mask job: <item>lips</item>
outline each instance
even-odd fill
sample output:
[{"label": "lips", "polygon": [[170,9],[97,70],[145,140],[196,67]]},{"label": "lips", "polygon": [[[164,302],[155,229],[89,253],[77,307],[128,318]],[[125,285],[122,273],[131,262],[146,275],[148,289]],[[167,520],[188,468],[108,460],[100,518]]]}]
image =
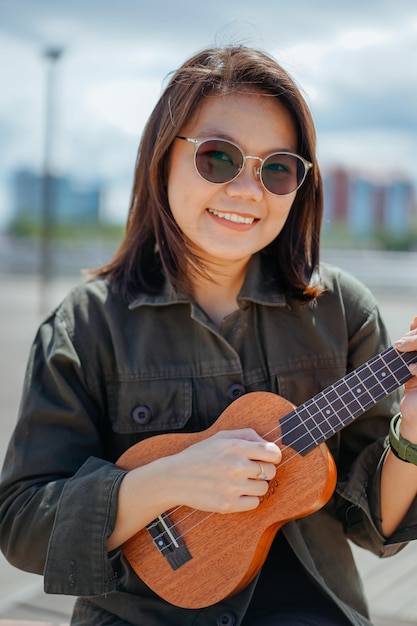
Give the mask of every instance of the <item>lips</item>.
[{"label": "lips", "polygon": [[247,217],[233,213],[225,213],[217,211],[212,209],[208,209],[208,212],[212,214],[221,219],[232,222],[238,224],[244,224],[249,225],[255,222],[255,218],[251,217]]}]

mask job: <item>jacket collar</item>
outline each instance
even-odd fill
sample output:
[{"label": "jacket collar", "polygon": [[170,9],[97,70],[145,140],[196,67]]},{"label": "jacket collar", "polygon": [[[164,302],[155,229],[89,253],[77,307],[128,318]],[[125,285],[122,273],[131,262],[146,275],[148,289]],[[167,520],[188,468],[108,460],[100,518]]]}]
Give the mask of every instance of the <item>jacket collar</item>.
[{"label": "jacket collar", "polygon": [[[261,253],[253,255],[249,263],[245,280],[237,299],[240,306],[244,305],[247,302],[252,302],[263,305],[272,306],[284,306],[286,302],[285,294],[280,288],[277,282],[267,264],[266,260]],[[141,306],[164,306],[183,303],[192,303],[192,298],[184,293],[179,293],[174,291],[170,282],[166,280],[163,288],[160,293],[156,294],[140,293],[129,305],[129,309],[134,309]]]}]

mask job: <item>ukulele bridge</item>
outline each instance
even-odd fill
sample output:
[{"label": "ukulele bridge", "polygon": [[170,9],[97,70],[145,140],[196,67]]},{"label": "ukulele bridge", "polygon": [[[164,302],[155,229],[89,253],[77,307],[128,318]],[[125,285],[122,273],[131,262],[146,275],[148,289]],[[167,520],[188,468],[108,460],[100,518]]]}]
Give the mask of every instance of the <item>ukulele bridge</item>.
[{"label": "ukulele bridge", "polygon": [[168,516],[165,512],[158,517],[146,527],[148,532],[152,538],[154,544],[162,556],[166,558],[172,569],[176,570],[187,562],[193,558],[184,543],[177,533]]}]

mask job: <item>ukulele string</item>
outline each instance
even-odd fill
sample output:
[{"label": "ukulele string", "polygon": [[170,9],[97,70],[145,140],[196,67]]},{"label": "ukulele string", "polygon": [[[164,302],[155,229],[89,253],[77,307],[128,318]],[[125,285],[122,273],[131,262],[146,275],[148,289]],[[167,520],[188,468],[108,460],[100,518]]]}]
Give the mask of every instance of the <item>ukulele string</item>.
[{"label": "ukulele string", "polygon": [[[349,409],[349,402],[343,402],[344,396],[351,395],[352,391],[349,389],[339,395],[337,388],[342,386],[344,382],[356,376],[359,370],[364,370],[369,369],[369,364],[367,363],[360,368],[328,388],[326,391],[334,390],[348,412],[353,418],[354,414]],[[376,388],[382,387],[385,396],[389,393],[386,389],[376,377],[377,373],[384,372],[384,366],[374,371],[370,369],[370,375],[360,380],[361,385],[374,378],[375,383],[367,388],[369,392]],[[297,408],[288,414],[282,417],[279,424],[261,436],[265,439],[277,430],[281,429],[281,424],[291,421],[292,417],[297,413]],[[317,423],[320,431],[324,436],[326,440],[330,434],[339,431],[331,427],[325,416],[322,421]],[[177,537],[182,538],[201,524],[205,522],[216,513],[210,512],[200,519],[193,525],[181,532]],[[205,513],[197,509],[191,509],[186,515],[171,525],[173,529],[195,515]],[[278,465],[282,467],[289,462],[299,454],[303,454],[311,446],[306,446],[298,452],[296,450]],[[396,381],[396,383],[391,391],[402,384],[394,375],[401,370],[401,366],[396,369],[390,370]],[[286,451],[299,441],[303,439],[304,434],[294,441],[291,446],[285,445],[280,448],[282,452]],[[312,418],[322,414],[323,409],[316,409],[315,413],[308,416]],[[168,512],[171,515],[180,510],[185,505],[180,505]],[[326,432],[323,432],[320,427],[324,425],[331,428]],[[282,434],[272,442],[275,443],[282,442]],[[290,430],[285,434],[288,435],[295,431],[298,425]],[[309,401],[314,405],[314,397]],[[354,397],[353,401],[358,403],[358,399]],[[339,420],[342,427],[345,423]],[[381,362],[384,364],[382,357]],[[157,525],[157,521],[153,524]],[[305,431],[310,434],[308,430]],[[305,407],[307,403],[303,405]]]},{"label": "ukulele string", "polygon": [[[299,407],[282,417],[278,426],[274,426],[271,430],[261,435],[264,439],[270,436],[275,430],[280,429],[282,425],[292,421],[294,415],[299,415],[303,410],[308,412],[308,418],[314,419],[318,416],[323,416],[322,421],[316,420],[315,424],[326,440],[331,433],[335,433],[341,429],[332,427],[327,418],[323,413],[325,407],[319,407],[315,408],[313,414],[307,410],[315,407],[317,396],[322,396],[327,392],[334,391],[351,418],[354,418],[354,413],[350,409],[348,405],[358,403],[363,411],[367,410],[379,400],[372,398],[372,402],[365,408],[356,395],[347,402],[343,402],[346,396],[351,397],[352,391],[350,388],[339,394],[338,387],[342,387],[346,381],[356,378],[359,370],[364,371],[370,368],[368,363],[364,365],[331,386]],[[365,391],[370,395],[373,390],[378,389],[382,389],[383,393],[382,397],[390,393],[403,383],[394,375],[401,371],[402,367],[390,368],[390,372],[395,377],[395,382],[391,385],[392,389],[387,389],[387,385],[383,385],[376,375],[385,372],[384,361],[383,366],[375,370],[370,370],[370,375],[364,377],[359,380],[358,385],[365,385]],[[335,416],[339,421],[341,428],[345,425],[344,421],[340,419],[337,412],[332,412],[330,417]],[[305,426],[305,422],[301,421],[293,428],[291,428],[285,433],[288,435],[295,431],[300,423]],[[304,436],[300,436],[298,439],[294,440],[293,445],[299,442]],[[373,385],[366,384],[370,379],[375,381]],[[324,425],[330,428],[324,431],[320,428]],[[279,442],[283,438],[277,438],[273,443]],[[306,428],[306,433],[311,435],[311,432]],[[300,451],[302,454],[308,447],[308,446]],[[360,389],[361,394],[364,390]]]},{"label": "ukulele string", "polygon": [[[204,518],[183,532],[180,536],[184,536],[189,532],[212,516],[215,513],[208,513]],[[281,467],[294,458],[297,454],[301,454],[308,449],[308,445],[299,452],[296,452],[288,456],[280,465]],[[174,527],[183,522],[196,513],[202,513],[198,510],[191,510],[189,513],[175,523],[173,526]],[[375,378],[376,375],[380,370],[371,371],[371,375],[366,378],[362,379],[361,384],[372,378]],[[384,394],[388,393],[377,379],[376,382],[370,389],[381,387],[384,389]],[[281,422],[288,421],[297,409],[282,418]],[[344,381],[339,381],[339,383],[335,383],[329,390],[333,389],[337,392],[337,387],[342,385]],[[264,438],[271,434],[281,426],[277,426],[270,430],[269,432],[262,435]],[[351,393],[351,392],[348,388],[348,391],[338,395],[339,399],[343,400],[343,397]],[[325,424],[326,426],[330,426],[329,422],[325,418],[323,421],[318,423],[319,426]],[[327,435],[336,432],[331,426],[330,430],[323,434]],[[171,511],[170,514],[175,512],[182,508],[182,504]],[[401,369],[399,368],[391,371],[394,376]],[[343,403],[346,409],[352,414],[348,407],[349,402],[347,403]],[[276,443],[282,440],[282,435],[273,442]],[[393,387],[394,389],[401,384],[399,380]],[[291,446],[284,446],[280,449],[284,451]],[[315,413],[318,415],[322,413],[321,409]],[[299,437],[299,438],[293,442],[296,443],[303,437]],[[353,377],[357,372],[353,372],[351,376]],[[290,434],[295,428],[286,433]],[[362,369],[366,369],[367,363]],[[314,399],[312,399],[312,403],[314,403]],[[343,422],[340,423],[343,427]],[[357,398],[353,399],[357,401]]]}]

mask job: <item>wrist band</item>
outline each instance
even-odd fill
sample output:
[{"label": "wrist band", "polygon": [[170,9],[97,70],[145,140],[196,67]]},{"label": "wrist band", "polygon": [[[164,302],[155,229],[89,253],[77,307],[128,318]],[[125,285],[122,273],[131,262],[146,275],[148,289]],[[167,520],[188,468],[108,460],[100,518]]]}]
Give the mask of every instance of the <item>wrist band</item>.
[{"label": "wrist band", "polygon": [[389,439],[390,447],[394,455],[401,460],[407,462],[417,465],[417,444],[413,444],[400,435],[401,413],[397,413],[391,420],[390,424]]}]

